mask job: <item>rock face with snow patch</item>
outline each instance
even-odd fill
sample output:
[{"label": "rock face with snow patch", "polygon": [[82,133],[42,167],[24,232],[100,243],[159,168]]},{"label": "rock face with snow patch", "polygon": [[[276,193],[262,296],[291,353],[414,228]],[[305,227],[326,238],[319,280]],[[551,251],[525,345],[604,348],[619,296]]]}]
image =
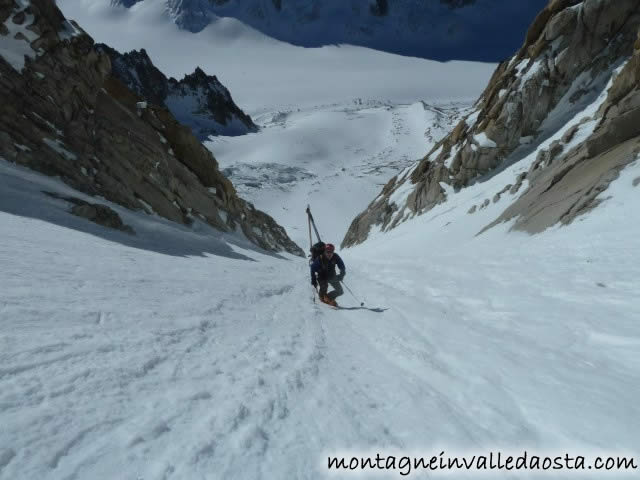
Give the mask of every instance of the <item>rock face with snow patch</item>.
[{"label": "rock face with snow patch", "polygon": [[486,89],[469,115],[418,164],[390,180],[381,193],[353,222],[343,242],[344,247],[365,241],[372,226],[388,230],[446,200],[448,190],[455,191],[498,173],[506,167],[535,155],[529,171],[521,174],[491,199],[486,199],[470,209],[470,214],[507,195],[522,195],[497,221],[518,217],[515,226],[535,233],[559,221],[568,222],[578,214],[592,208],[595,196],[603,190],[623,166],[634,160],[638,147],[640,103],[637,72],[638,57],[634,47],[640,22],[640,3],[636,0],[553,0],[538,16],[528,31],[524,45],[515,56],[499,65]]},{"label": "rock face with snow patch", "polygon": [[620,170],[640,157],[640,50],[636,50],[632,58],[627,61],[612,81],[605,100],[595,115],[597,123],[592,133],[582,142],[573,148],[566,148],[567,143],[571,143],[571,135],[579,135],[580,129],[569,131],[565,142],[554,143],[550,149],[540,151],[538,158],[529,171],[528,176],[530,187],[487,228],[504,221],[515,219],[514,228],[522,229],[532,233],[537,233],[557,222],[568,224],[578,216],[596,207],[599,201],[596,197],[607,188],[610,183],[618,177]]},{"label": "rock face with snow patch", "polygon": [[[0,115],[0,157],[52,176],[58,176],[72,187],[87,194],[103,198],[135,210],[143,210],[183,224],[190,224],[199,219],[222,231],[241,232],[254,244],[271,251],[286,251],[300,255],[304,254],[273,219],[238,197],[232,183],[219,172],[215,157],[165,108],[145,103],[113,75],[109,57],[96,50],[92,39],[75,24],[69,23],[51,0],[5,1],[0,3],[0,89],[4,103]],[[77,213],[97,219],[101,215],[85,208]]]},{"label": "rock face with snow patch", "polygon": [[167,107],[180,122],[191,127],[195,135],[202,140],[212,135],[236,136],[258,131],[258,127],[253,122],[249,115],[245,114],[234,102],[228,89],[223,86],[215,76],[209,76],[199,68],[179,81],[173,78],[168,79],[160,70],[155,67],[144,49],[123,54],[103,44],[97,44],[98,50],[110,56],[113,75],[139,96],[156,105]]}]

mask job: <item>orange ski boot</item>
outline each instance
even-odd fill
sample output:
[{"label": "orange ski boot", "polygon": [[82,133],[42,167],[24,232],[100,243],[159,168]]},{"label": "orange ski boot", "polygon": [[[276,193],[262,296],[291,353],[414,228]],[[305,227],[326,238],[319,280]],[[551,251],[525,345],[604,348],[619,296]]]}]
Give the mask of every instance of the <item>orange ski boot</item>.
[{"label": "orange ski boot", "polygon": [[337,305],[336,301],[327,295],[326,294],[324,298],[322,301],[327,304],[334,307],[337,307]]}]

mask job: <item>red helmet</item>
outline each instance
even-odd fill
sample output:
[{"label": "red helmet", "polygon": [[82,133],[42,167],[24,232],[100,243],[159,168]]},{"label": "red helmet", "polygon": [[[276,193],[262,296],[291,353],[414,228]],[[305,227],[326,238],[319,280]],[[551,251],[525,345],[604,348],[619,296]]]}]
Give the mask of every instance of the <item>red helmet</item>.
[{"label": "red helmet", "polygon": [[329,243],[325,245],[325,252],[332,253],[335,251],[335,247],[333,244]]}]

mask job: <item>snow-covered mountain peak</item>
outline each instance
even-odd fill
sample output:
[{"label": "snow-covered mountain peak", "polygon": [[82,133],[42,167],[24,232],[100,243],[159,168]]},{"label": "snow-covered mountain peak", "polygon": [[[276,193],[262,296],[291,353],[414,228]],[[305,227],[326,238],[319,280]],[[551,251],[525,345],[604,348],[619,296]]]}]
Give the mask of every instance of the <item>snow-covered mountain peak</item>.
[{"label": "snow-covered mountain peak", "polygon": [[[535,15],[545,5],[545,0],[526,0],[515,2],[508,0],[433,0],[422,2],[411,0],[326,0],[322,2],[302,0],[165,0],[166,12],[181,28],[193,32],[199,32],[219,18],[228,17],[234,18],[270,37],[304,47],[314,47],[337,44],[351,44],[399,54],[440,60],[463,59],[495,62],[507,57],[517,48],[523,31]],[[128,7],[135,3],[130,0],[112,0],[117,4]]]},{"label": "snow-covered mountain peak", "polygon": [[236,105],[228,89],[223,86],[217,77],[208,75],[199,67],[179,81],[173,78],[167,78],[153,63],[144,49],[123,54],[101,43],[97,48],[111,57],[114,75],[130,89],[146,100],[161,106],[166,106],[181,123],[189,126],[198,138],[205,139],[212,135],[235,136],[257,131],[258,129],[249,116]]},{"label": "snow-covered mountain peak", "polygon": [[214,76],[207,75],[200,67],[196,67],[194,73],[186,75],[179,81],[174,78],[168,79],[169,92],[165,101],[169,108],[179,120],[191,126],[197,136],[202,139],[206,138],[211,135],[235,136],[257,131],[257,127],[249,116],[242,111],[234,102],[228,89]]}]

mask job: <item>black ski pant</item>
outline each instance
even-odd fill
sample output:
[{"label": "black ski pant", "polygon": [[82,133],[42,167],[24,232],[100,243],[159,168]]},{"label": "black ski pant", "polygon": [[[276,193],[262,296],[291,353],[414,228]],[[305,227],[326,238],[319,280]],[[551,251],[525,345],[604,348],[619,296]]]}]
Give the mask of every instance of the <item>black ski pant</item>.
[{"label": "black ski pant", "polygon": [[[318,279],[319,287],[320,285],[319,294],[321,298],[325,295],[334,300],[339,296],[343,295],[344,291],[340,282],[338,278],[335,277],[330,279]],[[327,294],[329,283],[333,288],[334,290]]]}]

